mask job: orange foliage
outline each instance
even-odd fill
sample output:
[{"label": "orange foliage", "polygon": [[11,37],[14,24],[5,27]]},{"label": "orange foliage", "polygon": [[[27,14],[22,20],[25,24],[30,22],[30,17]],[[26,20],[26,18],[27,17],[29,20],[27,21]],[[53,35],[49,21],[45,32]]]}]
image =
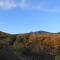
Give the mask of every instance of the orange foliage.
[{"label": "orange foliage", "polygon": [[41,41],[45,44],[55,47],[56,47],[60,46],[60,34],[42,34],[44,35],[41,34],[40,36],[36,34],[32,33],[34,34],[31,34],[29,38],[29,42],[33,42],[37,41],[41,42]]},{"label": "orange foliage", "polygon": [[[45,38],[44,43],[45,43],[51,46],[56,47],[60,46],[60,35],[56,34],[52,34],[54,35],[49,35],[49,36]],[[43,38],[43,37],[42,36],[42,38]]]}]

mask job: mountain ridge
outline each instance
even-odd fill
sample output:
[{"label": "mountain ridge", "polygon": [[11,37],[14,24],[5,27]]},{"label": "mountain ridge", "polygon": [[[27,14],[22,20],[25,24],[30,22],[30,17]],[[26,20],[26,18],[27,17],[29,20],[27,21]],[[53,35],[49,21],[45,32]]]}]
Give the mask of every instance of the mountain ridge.
[{"label": "mountain ridge", "polygon": [[[29,32],[29,34],[33,33],[40,34],[51,33],[51,32],[40,30],[38,31]],[[0,33],[7,34],[11,34],[11,33],[3,32],[5,31],[0,31]],[[16,33],[19,34],[26,34],[24,33]],[[53,32],[52,31],[52,33],[53,33]],[[58,33],[58,32],[57,31],[57,33]],[[13,34],[14,33],[12,33],[12,34]]]}]

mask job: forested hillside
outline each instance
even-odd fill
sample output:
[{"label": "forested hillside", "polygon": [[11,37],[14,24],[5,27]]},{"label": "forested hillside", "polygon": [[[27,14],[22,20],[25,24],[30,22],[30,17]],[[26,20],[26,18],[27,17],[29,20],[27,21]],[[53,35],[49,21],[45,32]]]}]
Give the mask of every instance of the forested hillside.
[{"label": "forested hillside", "polygon": [[[38,32],[33,32],[21,34],[11,34],[4,32],[0,32],[0,50],[4,49],[5,46],[8,46],[12,51],[12,52],[18,56],[26,56],[37,55],[45,55],[43,54],[47,55],[51,55],[55,56],[60,55],[60,33],[53,33],[42,31],[36,31]],[[47,58],[46,60],[48,60]],[[19,58],[20,58],[21,57],[19,57]],[[42,60],[43,60],[43,59],[42,58]],[[52,60],[52,59],[51,58],[51,60]]]}]

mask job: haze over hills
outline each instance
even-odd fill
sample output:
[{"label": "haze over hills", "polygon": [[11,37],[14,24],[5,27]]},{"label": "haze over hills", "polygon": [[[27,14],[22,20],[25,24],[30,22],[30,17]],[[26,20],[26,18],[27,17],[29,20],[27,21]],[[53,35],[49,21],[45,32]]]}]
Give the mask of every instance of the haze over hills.
[{"label": "haze over hills", "polygon": [[[44,31],[42,30],[43,31],[38,31],[30,32],[28,33],[33,33],[40,34],[51,33],[51,32]],[[9,33],[1,31],[0,30],[0,35],[1,33],[5,34],[9,34]],[[12,34],[13,34],[13,33],[12,32]],[[20,34],[20,33],[19,32],[19,34]]]},{"label": "haze over hills", "polygon": [[9,33],[1,31],[0,30],[0,35],[5,35],[9,34]]}]

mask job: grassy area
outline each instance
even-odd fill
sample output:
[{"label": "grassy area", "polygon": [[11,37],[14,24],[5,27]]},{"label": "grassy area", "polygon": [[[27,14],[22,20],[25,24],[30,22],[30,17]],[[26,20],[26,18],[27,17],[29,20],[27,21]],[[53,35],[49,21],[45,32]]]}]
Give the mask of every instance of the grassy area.
[{"label": "grassy area", "polygon": [[60,55],[56,55],[58,56],[55,56],[55,60],[60,60]]}]

